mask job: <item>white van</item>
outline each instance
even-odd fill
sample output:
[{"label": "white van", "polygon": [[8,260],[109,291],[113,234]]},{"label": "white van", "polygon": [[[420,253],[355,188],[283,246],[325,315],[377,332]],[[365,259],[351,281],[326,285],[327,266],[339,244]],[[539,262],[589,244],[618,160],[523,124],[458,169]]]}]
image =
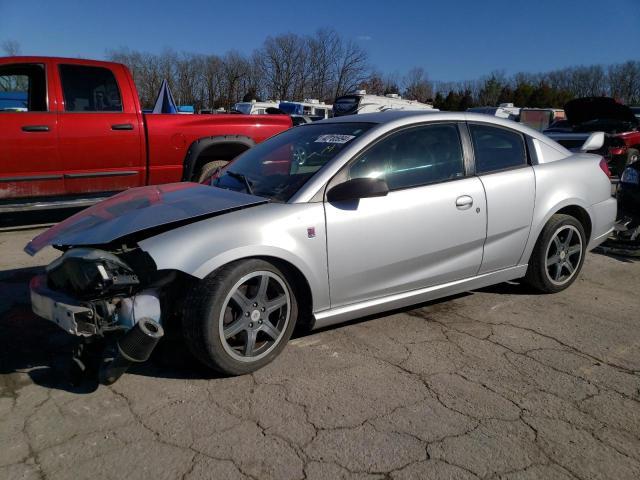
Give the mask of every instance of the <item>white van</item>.
[{"label": "white van", "polygon": [[346,95],[336,98],[333,107],[333,112],[334,116],[340,116],[356,114],[379,112],[389,110],[429,110],[436,111],[431,104],[419,102],[415,100],[409,100],[403,99],[399,94],[388,94],[384,96],[372,95],[367,94],[365,90],[359,90],[351,94]]}]

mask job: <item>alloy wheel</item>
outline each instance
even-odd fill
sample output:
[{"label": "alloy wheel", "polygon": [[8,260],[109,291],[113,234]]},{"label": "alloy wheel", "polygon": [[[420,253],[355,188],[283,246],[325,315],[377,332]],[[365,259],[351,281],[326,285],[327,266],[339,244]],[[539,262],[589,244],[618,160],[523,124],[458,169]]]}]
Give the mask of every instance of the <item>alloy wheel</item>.
[{"label": "alloy wheel", "polygon": [[270,271],[255,271],[241,278],[230,290],[226,297],[220,314],[219,333],[225,351],[236,360],[247,362],[255,361],[267,355],[281,340],[289,321],[291,310],[291,299],[288,287],[282,278]]},{"label": "alloy wheel", "polygon": [[545,258],[546,260],[546,274],[550,282],[558,286],[562,286],[571,280],[579,268],[583,253],[583,244],[581,234],[575,226],[571,225],[564,225],[557,229],[547,247]]}]

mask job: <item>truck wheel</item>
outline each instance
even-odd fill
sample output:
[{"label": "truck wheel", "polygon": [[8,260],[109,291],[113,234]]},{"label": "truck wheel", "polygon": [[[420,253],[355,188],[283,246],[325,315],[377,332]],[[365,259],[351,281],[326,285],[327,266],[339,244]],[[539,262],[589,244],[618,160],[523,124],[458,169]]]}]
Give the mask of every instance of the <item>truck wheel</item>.
[{"label": "truck wheel", "polygon": [[229,162],[225,160],[216,160],[207,163],[203,165],[201,169],[197,172],[194,178],[198,183],[201,183],[212,175],[213,175],[217,168],[221,168],[227,165]]},{"label": "truck wheel", "polygon": [[298,308],[296,296],[284,273],[272,263],[257,259],[248,259],[232,263],[217,270],[205,278],[187,295],[183,322],[183,331],[187,345],[193,354],[204,364],[221,373],[229,375],[239,375],[252,372],[271,362],[284,348],[294,329],[298,314]]},{"label": "truck wheel", "polygon": [[525,278],[526,282],[536,289],[544,293],[554,293],[564,290],[575,281],[583,265],[587,242],[582,224],[575,218],[569,215],[557,214],[552,216],[543,229],[532,252]]}]

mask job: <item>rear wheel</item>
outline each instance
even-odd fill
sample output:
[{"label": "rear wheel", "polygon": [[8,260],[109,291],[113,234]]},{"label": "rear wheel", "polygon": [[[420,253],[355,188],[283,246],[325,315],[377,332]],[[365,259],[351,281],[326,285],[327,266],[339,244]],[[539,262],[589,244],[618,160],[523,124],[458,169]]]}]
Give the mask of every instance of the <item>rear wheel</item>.
[{"label": "rear wheel", "polygon": [[195,176],[194,176],[198,183],[202,182],[214,174],[217,169],[226,166],[229,162],[225,160],[215,160],[204,164]]},{"label": "rear wheel", "polygon": [[187,345],[197,358],[206,365],[224,374],[237,375],[248,373],[258,369],[272,361],[284,348],[294,329],[298,313],[298,307],[295,294],[284,273],[272,263],[257,259],[249,259],[236,262],[221,268],[206,278],[187,295],[183,327]]},{"label": "rear wheel", "polygon": [[524,280],[535,288],[545,293],[555,293],[565,289],[574,282],[582,267],[586,250],[586,239],[583,226],[577,219],[569,215],[561,214],[556,214],[548,221],[540,235],[532,253],[526,275]]}]

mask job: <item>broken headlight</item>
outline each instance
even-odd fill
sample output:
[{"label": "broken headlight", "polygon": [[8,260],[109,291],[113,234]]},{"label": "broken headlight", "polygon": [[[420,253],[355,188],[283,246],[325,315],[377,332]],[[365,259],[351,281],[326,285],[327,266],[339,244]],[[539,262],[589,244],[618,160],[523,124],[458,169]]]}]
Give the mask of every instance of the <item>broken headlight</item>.
[{"label": "broken headlight", "polygon": [[67,293],[83,299],[91,299],[121,293],[128,293],[140,283],[138,277],[129,266],[113,253],[96,249],[76,248],[69,250],[53,262],[46,268],[48,286],[53,289]]}]

